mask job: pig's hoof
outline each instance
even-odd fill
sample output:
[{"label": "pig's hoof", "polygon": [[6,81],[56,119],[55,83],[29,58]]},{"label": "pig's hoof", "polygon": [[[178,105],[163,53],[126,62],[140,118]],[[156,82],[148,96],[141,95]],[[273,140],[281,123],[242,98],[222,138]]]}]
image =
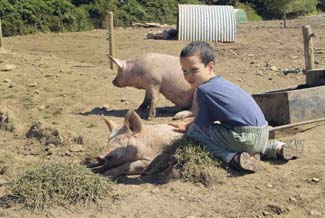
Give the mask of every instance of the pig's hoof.
[{"label": "pig's hoof", "polygon": [[89,168],[92,168],[97,167],[101,165],[100,163],[96,163],[90,162],[85,165]]},{"label": "pig's hoof", "polygon": [[105,169],[102,167],[98,167],[94,168],[91,168],[91,171],[94,173],[101,174],[105,172]]}]

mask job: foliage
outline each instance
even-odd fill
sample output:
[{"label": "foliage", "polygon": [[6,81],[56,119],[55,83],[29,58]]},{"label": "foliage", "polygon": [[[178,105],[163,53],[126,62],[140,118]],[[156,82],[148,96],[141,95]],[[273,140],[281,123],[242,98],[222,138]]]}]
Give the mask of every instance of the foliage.
[{"label": "foliage", "polygon": [[[8,36],[20,34],[27,34],[40,31],[44,32],[51,31],[76,31],[87,30],[93,28],[106,28],[106,21],[107,11],[114,11],[114,26],[128,26],[135,22],[155,22],[173,24],[177,23],[178,4],[196,4],[219,5],[233,5],[237,7],[245,9],[249,20],[259,20],[263,17],[268,19],[281,18],[284,12],[292,17],[311,13],[316,10],[317,4],[320,9],[325,9],[325,0],[45,0],[0,0],[0,17],[2,20],[2,27],[4,36]],[[255,11],[259,14],[258,16]]]},{"label": "foliage", "polygon": [[38,166],[33,166],[26,170],[23,174],[12,181],[9,185],[9,189],[11,193],[8,198],[15,202],[22,203],[27,208],[31,210],[42,210],[47,209],[52,206],[64,206],[70,204],[95,202],[108,193],[111,184],[107,178],[91,173],[89,169],[77,164],[48,163],[46,164],[43,163]]},{"label": "foliage", "polygon": [[319,0],[319,2],[318,6],[321,10],[325,10],[325,0]]},{"label": "foliage", "polygon": [[14,1],[2,0],[0,3],[0,16],[2,20],[2,24],[3,32],[5,36],[20,34],[26,34],[41,31],[45,32],[48,31],[77,31],[88,27],[86,19],[87,13],[81,10],[77,10],[75,6],[68,0],[50,0],[46,1],[38,0],[18,0]]},{"label": "foliage", "polygon": [[288,15],[293,17],[310,13],[316,10],[316,7],[318,3],[318,0],[250,0],[246,2],[249,2],[253,4],[254,4],[255,8],[259,14],[260,14],[265,18],[282,18],[283,14],[287,12]]}]

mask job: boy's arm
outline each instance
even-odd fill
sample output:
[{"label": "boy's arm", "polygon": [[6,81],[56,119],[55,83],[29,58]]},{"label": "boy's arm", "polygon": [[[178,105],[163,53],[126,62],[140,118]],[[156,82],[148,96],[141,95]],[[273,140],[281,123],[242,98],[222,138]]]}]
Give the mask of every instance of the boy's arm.
[{"label": "boy's arm", "polygon": [[189,120],[185,121],[172,122],[168,124],[172,126],[176,128],[172,129],[176,132],[185,133],[193,122],[194,122],[194,119]]}]

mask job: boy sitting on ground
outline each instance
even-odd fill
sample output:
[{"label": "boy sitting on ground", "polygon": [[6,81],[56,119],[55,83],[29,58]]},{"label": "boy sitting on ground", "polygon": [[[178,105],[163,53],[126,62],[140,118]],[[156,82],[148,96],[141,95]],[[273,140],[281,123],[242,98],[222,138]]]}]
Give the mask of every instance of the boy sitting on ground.
[{"label": "boy sitting on ground", "polygon": [[278,141],[274,141],[268,144],[269,132],[268,124],[260,108],[250,94],[238,86],[220,76],[216,76],[214,72],[215,66],[215,58],[213,49],[207,42],[192,42],[181,51],[180,60],[185,79],[189,82],[193,89],[197,89],[197,101],[199,110],[194,120],[185,122],[174,122],[169,124],[175,127],[174,131],[181,132],[186,132],[186,136],[193,139],[198,142],[203,146],[217,158],[223,161],[233,168],[252,172],[256,172],[259,168],[259,161],[255,158],[255,154],[262,154],[261,158],[276,159],[283,159],[287,161],[301,156],[303,151],[303,143],[299,140],[294,140],[288,144]]}]

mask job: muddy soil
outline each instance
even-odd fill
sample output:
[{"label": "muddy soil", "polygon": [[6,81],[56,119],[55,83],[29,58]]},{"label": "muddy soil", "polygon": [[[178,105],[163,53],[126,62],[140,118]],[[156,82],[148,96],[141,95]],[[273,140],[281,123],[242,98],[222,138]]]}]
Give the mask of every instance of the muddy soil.
[{"label": "muddy soil", "polygon": [[[1,112],[10,118],[0,131],[0,155],[5,156],[7,165],[6,170],[0,174],[0,196],[6,193],[4,184],[8,178],[15,176],[31,164],[44,159],[59,161],[72,161],[79,162],[89,155],[97,152],[107,139],[107,128],[100,118],[103,105],[110,110],[104,114],[110,119],[122,124],[124,115],[129,108],[137,108],[143,100],[144,91],[131,88],[116,88],[111,83],[115,75],[114,71],[110,70],[106,54],[108,50],[107,34],[103,29],[88,32],[39,34],[4,38],[5,52],[0,53],[0,69],[4,69],[7,65],[15,65],[14,69],[0,72],[0,96]],[[66,208],[54,208],[47,212],[31,213],[23,209],[19,205],[6,208],[0,206],[0,217],[85,217],[99,218],[103,217],[122,218],[174,217],[181,218],[218,217],[325,217],[325,145],[324,141],[325,129],[325,121],[295,128],[277,135],[277,139],[286,140],[294,136],[304,139],[305,153],[303,158],[285,163],[273,161],[269,162],[262,162],[262,170],[255,174],[244,174],[236,175],[228,173],[223,183],[208,188],[198,184],[187,183],[177,180],[162,184],[155,184],[133,177],[113,186],[113,195],[104,199],[100,205],[94,205]],[[301,73],[283,74],[284,69],[305,69],[303,45],[302,26],[309,23],[316,36],[314,43],[316,49],[315,68],[325,68],[325,15],[287,21],[288,28],[283,28],[282,21],[249,22],[238,26],[235,43],[211,43],[216,49],[217,56],[216,73],[238,84],[252,94],[273,90],[290,88],[305,83],[305,75]],[[158,52],[177,56],[181,50],[188,42],[173,40],[145,40],[145,35],[151,29],[116,29],[116,56],[123,59],[132,57],[147,52]],[[158,106],[158,116],[145,124],[169,122],[174,113],[173,104],[161,96]],[[44,126],[44,131],[37,137],[25,137],[28,130],[38,125]]]}]

